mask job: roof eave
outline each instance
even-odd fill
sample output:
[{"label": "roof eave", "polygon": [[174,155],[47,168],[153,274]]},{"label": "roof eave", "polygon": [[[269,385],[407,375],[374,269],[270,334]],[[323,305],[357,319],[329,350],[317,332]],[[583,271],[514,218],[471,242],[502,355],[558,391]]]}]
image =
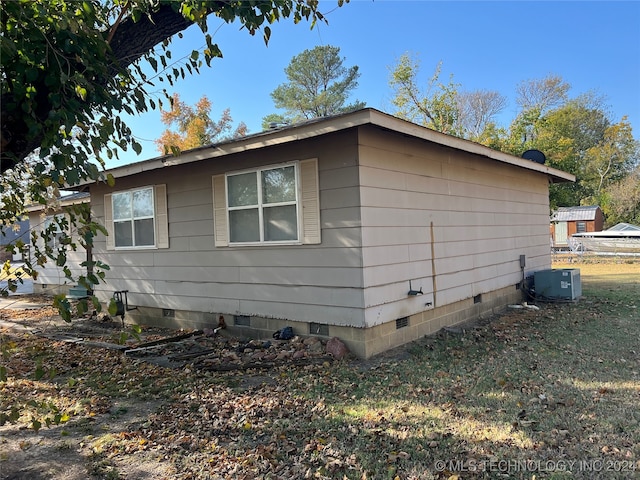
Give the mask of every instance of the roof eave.
[{"label": "roof eave", "polygon": [[[318,119],[301,124],[263,132],[238,139],[234,139],[186,151],[177,156],[167,155],[107,170],[115,178],[124,177],[170,166],[181,165],[282,144],[315,137],[363,125],[370,124],[386,129],[429,141],[441,145],[485,157],[508,164],[547,175],[552,183],[567,182],[574,182],[577,177],[566,172],[525,159],[513,156],[470,141],[444,134],[409,122],[371,108],[368,108],[324,119]],[[88,180],[79,184],[75,189],[94,182]]]}]

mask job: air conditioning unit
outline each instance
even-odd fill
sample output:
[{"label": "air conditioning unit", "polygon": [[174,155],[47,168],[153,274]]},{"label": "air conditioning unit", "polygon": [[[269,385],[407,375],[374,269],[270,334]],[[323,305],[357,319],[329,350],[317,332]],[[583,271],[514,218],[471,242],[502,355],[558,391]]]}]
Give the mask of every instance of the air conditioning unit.
[{"label": "air conditioning unit", "polygon": [[567,300],[576,301],[582,294],[580,276],[580,269],[551,269],[534,272],[534,285],[536,298],[554,300]]}]

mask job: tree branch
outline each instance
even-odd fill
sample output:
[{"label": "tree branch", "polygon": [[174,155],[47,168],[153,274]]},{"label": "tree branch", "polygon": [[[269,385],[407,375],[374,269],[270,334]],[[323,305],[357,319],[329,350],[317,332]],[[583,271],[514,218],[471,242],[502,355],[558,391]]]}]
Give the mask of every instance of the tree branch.
[{"label": "tree branch", "polygon": [[[114,29],[110,29],[111,45],[113,56],[113,64],[109,71],[113,76],[133,63],[158,44],[192,25],[192,21],[186,19],[170,5],[162,4],[157,11],[143,17],[136,23],[129,17],[113,25]],[[0,134],[0,174],[18,165],[42,143],[43,135],[33,135],[20,115],[12,115],[3,107],[0,118],[1,123]],[[44,122],[47,118],[52,107],[48,97],[48,89],[43,78],[34,85],[37,93],[37,108],[34,114],[39,121]],[[2,106],[6,105],[13,100],[9,95],[2,95],[0,101]]]},{"label": "tree branch", "polygon": [[162,4],[156,12],[144,16],[136,23],[129,17],[120,23],[112,37],[111,47],[116,63],[113,68],[126,68],[152,49],[156,45],[160,43],[192,25],[193,21],[187,20],[170,5]]}]

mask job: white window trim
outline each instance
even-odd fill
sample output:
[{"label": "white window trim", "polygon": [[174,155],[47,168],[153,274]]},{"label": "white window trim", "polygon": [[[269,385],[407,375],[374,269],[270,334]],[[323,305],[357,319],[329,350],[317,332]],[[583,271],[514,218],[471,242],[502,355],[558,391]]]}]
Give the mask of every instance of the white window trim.
[{"label": "white window trim", "polygon": [[[115,226],[119,221],[115,219],[115,214],[113,219],[114,243],[115,250],[128,250],[133,249],[137,250],[146,249],[156,249],[157,240],[156,227],[155,189],[151,186],[142,187],[114,192],[111,199],[112,203],[112,211],[115,210],[113,202],[114,202],[114,196],[118,194],[129,193],[132,199],[134,193],[138,191],[151,190],[151,200],[153,208],[153,215],[149,216],[137,217],[133,216],[127,220],[131,222],[132,236],[133,245],[121,246],[117,246],[115,243]],[[135,245],[135,220],[146,220],[151,218],[153,221],[153,229],[154,241],[153,245]],[[131,211],[133,215],[133,207]]]},{"label": "white window trim", "polygon": [[[115,250],[124,250],[131,249],[135,250],[156,249],[165,249],[169,248],[169,234],[167,208],[167,191],[166,184],[158,184],[156,185],[148,185],[127,190],[123,190],[105,194],[103,206],[104,210],[104,226],[107,232],[106,241],[106,250],[110,251]],[[115,247],[115,239],[112,197],[114,193],[126,192],[136,190],[142,190],[148,188],[153,188],[154,210],[154,246],[127,246]]]},{"label": "white window trim", "polygon": [[57,235],[67,233],[64,229],[60,227],[59,222],[58,224],[57,219],[66,219],[66,215],[63,213],[57,213],[59,214],[47,215],[43,224],[43,231],[47,229],[51,224],[55,224],[55,231],[51,232],[53,236],[50,240],[52,242],[49,246],[53,249],[58,249],[60,246],[59,240]]},{"label": "white window trim", "polygon": [[[214,226],[214,242],[216,247],[230,247],[259,246],[263,247],[278,246],[321,244],[321,238],[318,166],[318,158],[312,158],[276,164],[266,165],[261,167],[219,174],[212,177]],[[297,203],[298,239],[294,241],[240,242],[230,242],[229,211],[227,204],[228,200],[228,187],[227,176],[244,173],[280,168],[289,165],[295,165],[297,196]]]},{"label": "white window trim", "polygon": [[[229,227],[228,240],[230,246],[280,245],[301,245],[301,208],[300,203],[301,195],[301,191],[299,168],[299,162],[295,161],[279,164],[232,172],[225,174],[225,198],[228,199],[228,180],[229,177],[250,173],[256,173],[258,204],[249,206],[233,207],[228,206],[228,200],[226,208],[227,225],[231,226],[230,216],[230,212],[249,209],[258,209],[258,216],[260,240],[249,242],[235,242],[231,240],[230,229]],[[290,166],[294,166],[295,184],[295,200],[293,201],[265,204],[262,203],[262,172],[283,168]],[[295,205],[296,209],[296,239],[287,240],[271,241],[264,240],[264,209],[271,207],[284,206]]]}]

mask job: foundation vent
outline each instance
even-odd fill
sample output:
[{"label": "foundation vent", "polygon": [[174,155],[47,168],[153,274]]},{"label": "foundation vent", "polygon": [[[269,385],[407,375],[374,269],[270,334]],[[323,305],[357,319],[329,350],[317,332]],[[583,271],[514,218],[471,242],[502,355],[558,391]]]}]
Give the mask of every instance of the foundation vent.
[{"label": "foundation vent", "polygon": [[234,315],[234,325],[239,326],[245,326],[250,327],[251,325],[251,320],[250,316],[246,315]]},{"label": "foundation vent", "polygon": [[162,313],[163,318],[175,318],[175,310],[171,309],[164,309],[163,308]]},{"label": "foundation vent", "polygon": [[329,336],[329,326],[326,324],[322,324],[313,322],[309,324],[309,334],[314,335]]},{"label": "foundation vent", "polygon": [[396,319],[396,329],[404,328],[408,326],[409,324],[409,317],[404,317]]},{"label": "foundation vent", "polygon": [[475,296],[474,295],[473,300],[474,304],[477,304],[482,303],[482,298],[481,294],[479,294]]}]

